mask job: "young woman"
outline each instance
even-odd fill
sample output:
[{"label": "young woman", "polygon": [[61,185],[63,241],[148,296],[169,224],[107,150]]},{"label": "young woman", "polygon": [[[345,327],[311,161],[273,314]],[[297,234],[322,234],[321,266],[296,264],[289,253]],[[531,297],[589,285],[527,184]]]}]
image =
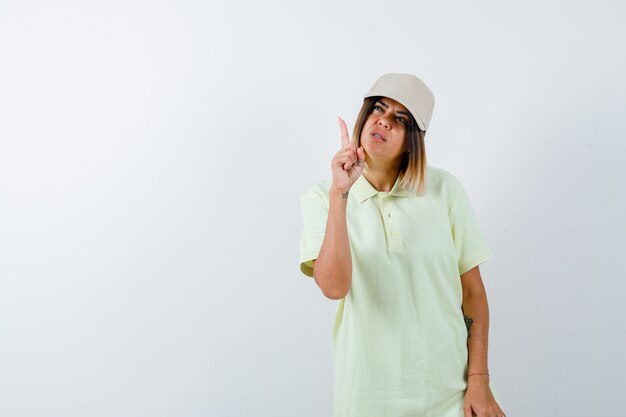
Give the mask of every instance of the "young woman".
[{"label": "young woman", "polygon": [[339,117],[342,149],[331,159],[332,179],[318,181],[300,196],[304,222],[300,250],[300,268],[303,273],[313,278],[325,296],[339,301],[333,328],[333,357],[335,376],[333,416],[338,417],[503,417],[504,413],[488,374],[487,355],[489,314],[487,300],[478,265],[494,256],[482,234],[468,197],[460,180],[446,170],[427,165],[424,140],[434,105],[434,97],[430,89],[415,75],[394,73],[381,76],[366,95],[355,125],[352,142],[344,121]]}]

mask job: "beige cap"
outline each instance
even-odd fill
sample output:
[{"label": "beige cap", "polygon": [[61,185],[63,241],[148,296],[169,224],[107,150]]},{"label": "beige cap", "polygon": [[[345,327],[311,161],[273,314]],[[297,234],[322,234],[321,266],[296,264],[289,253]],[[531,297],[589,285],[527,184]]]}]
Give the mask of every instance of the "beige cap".
[{"label": "beige cap", "polygon": [[389,73],[381,76],[374,84],[364,97],[365,98],[373,96],[383,96],[395,100],[405,106],[412,114],[421,130],[426,131],[429,125],[431,119],[434,106],[434,95],[424,82],[416,76],[411,74],[395,73]]}]

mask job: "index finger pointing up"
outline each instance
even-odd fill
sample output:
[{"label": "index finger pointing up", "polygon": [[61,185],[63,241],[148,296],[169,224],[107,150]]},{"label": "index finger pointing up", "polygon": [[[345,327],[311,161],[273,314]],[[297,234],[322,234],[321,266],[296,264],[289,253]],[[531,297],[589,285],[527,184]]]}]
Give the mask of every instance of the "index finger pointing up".
[{"label": "index finger pointing up", "polygon": [[340,117],[338,117],[341,131],[341,138],[342,148],[344,148],[350,145],[350,139],[347,127],[344,120]]}]

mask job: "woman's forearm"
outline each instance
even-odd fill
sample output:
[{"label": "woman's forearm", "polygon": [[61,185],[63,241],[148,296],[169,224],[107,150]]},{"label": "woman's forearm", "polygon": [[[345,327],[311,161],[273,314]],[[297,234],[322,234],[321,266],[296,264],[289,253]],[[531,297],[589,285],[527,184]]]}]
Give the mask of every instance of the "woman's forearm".
[{"label": "woman's forearm", "polygon": [[339,299],[345,297],[351,286],[352,263],[348,236],[346,215],[347,205],[347,195],[338,190],[331,187],[329,194],[329,209],[324,240],[317,258],[314,262],[314,269],[313,274],[316,282],[326,297],[333,299]]},{"label": "woman's forearm", "polygon": [[[489,318],[489,312],[486,292],[482,291],[474,291],[464,296],[462,307],[468,331],[468,374],[488,372],[488,340]],[[489,379],[487,375],[473,375],[468,377],[468,384],[488,382]]]}]

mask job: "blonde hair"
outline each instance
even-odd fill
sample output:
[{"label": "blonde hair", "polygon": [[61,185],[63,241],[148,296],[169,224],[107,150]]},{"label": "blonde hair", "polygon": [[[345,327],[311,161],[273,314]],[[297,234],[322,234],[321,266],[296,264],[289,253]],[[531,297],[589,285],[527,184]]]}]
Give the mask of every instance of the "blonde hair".
[{"label": "blonde hair", "polygon": [[[410,115],[410,122],[407,127],[406,142],[406,150],[401,162],[398,182],[400,186],[411,191],[419,196],[425,194],[425,178],[427,165],[424,140],[426,132],[419,129],[414,117]],[[353,138],[357,147],[361,146],[360,139],[364,124],[372,112],[375,104],[383,97],[381,96],[366,97],[357,117],[353,131]]]}]

